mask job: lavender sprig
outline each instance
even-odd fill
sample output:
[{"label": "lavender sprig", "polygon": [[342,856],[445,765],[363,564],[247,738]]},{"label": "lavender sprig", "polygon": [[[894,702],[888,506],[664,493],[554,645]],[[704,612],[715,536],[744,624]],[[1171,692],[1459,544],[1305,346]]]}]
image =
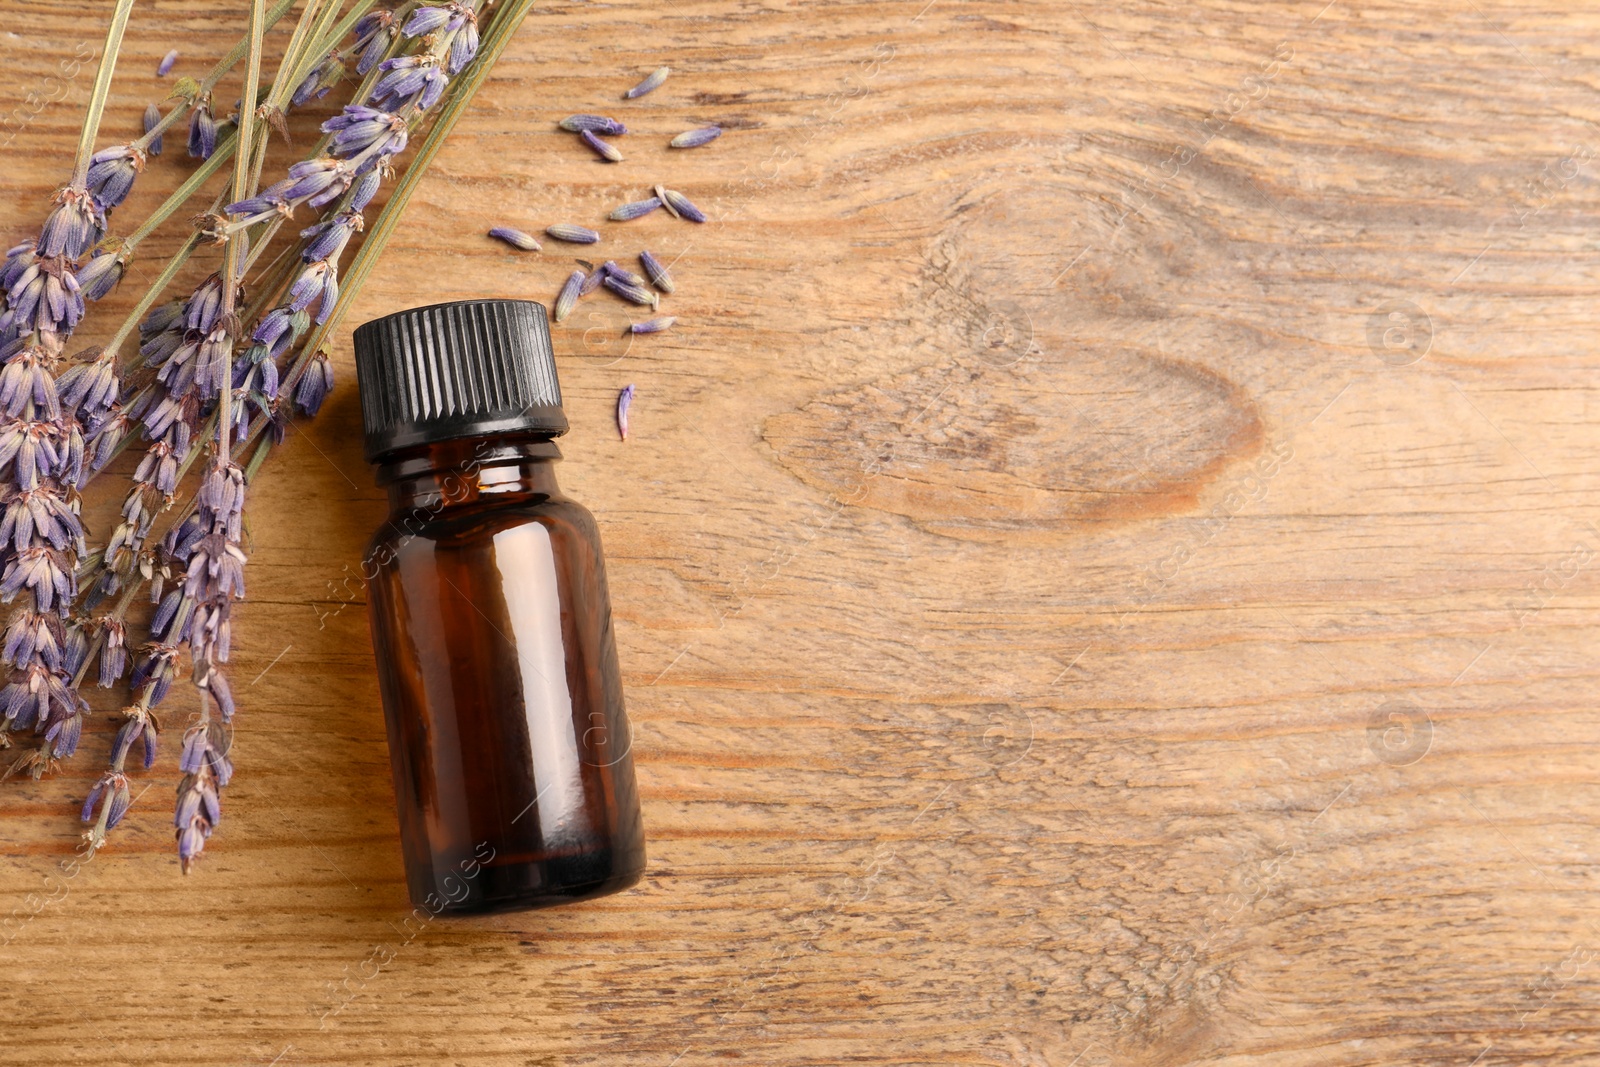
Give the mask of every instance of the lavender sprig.
[{"label": "lavender sprig", "polygon": [[[32,728],[45,742],[15,762],[7,774],[25,770],[37,778],[76,750],[87,705],[73,688],[68,659],[72,648],[66,624],[75,598],[78,557],[86,550],[75,495],[84,473],[84,441],[78,421],[61,403],[54,372],[65,344],[84,313],[84,296],[77,275],[79,261],[104,234],[107,207],[90,189],[95,140],[132,0],[118,0],[97,74],[71,180],[59,194],[36,242],[11,249],[0,272],[0,465],[0,600],[10,602],[25,592],[29,601],[10,617],[0,661],[10,671],[0,694],[3,734]],[[107,189],[103,173],[94,175],[101,192]]]}]

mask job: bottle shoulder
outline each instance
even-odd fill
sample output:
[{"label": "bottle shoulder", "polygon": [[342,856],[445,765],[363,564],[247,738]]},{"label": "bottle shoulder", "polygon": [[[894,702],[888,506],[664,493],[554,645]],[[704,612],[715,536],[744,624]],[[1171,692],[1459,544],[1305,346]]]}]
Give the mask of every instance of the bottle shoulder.
[{"label": "bottle shoulder", "polygon": [[579,502],[560,494],[519,494],[503,499],[480,498],[470,503],[434,507],[424,505],[393,511],[369,541],[369,556],[375,553],[394,556],[412,544],[463,543],[487,540],[502,532],[532,524],[541,525],[589,540],[597,540],[597,525],[591,512]]}]

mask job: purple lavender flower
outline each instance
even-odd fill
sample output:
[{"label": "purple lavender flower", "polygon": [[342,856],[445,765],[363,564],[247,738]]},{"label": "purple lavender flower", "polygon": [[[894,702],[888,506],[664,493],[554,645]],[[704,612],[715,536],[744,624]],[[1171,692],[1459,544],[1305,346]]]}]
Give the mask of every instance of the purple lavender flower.
[{"label": "purple lavender flower", "polygon": [[170,73],[179,57],[180,53],[178,49],[172,49],[160,60],[156,69],[156,73],[158,77],[165,77]]},{"label": "purple lavender flower", "polygon": [[616,409],[616,419],[621,439],[626,442],[629,432],[629,414],[635,394],[635,386],[630,383],[619,393]]},{"label": "purple lavender flower", "polygon": [[654,71],[641,82],[623,94],[625,99],[634,99],[647,94],[660,87],[667,79],[670,73],[670,67],[663,66]]},{"label": "purple lavender flower", "polygon": [[444,26],[451,18],[453,13],[459,9],[453,4],[419,7],[407,21],[402,31],[405,36],[414,38],[434,31]]},{"label": "purple lavender flower", "polygon": [[601,135],[612,136],[625,135],[628,131],[624,124],[606,116],[587,114],[575,114],[564,119],[559,123],[559,127],[570,132],[580,133],[587,130]]},{"label": "purple lavender flower", "polygon": [[90,422],[107,412],[116,399],[120,389],[115,360],[112,355],[92,349],[79,355],[73,365],[58,377],[55,384],[62,404],[82,422]]},{"label": "purple lavender flower", "polygon": [[556,322],[562,322],[576,305],[585,277],[585,272],[581,270],[575,270],[569,276],[559,293],[553,305],[553,316]]},{"label": "purple lavender flower", "polygon": [[627,203],[613,210],[608,216],[611,221],[629,221],[639,218],[652,212],[661,207],[661,200],[654,197],[643,200]]},{"label": "purple lavender flower", "polygon": [[385,73],[371,92],[371,100],[377,104],[387,104],[397,111],[409,102],[424,110],[436,102],[449,79],[432,55],[422,54],[387,59],[378,68]]},{"label": "purple lavender flower", "polygon": [[622,267],[614,261],[608,259],[602,266],[603,271],[607,274],[636,288],[643,289],[648,286],[647,280],[643,277]]},{"label": "purple lavender flower", "polygon": [[87,188],[103,210],[109,211],[120,205],[126,198],[145,164],[145,153],[130,143],[104,149],[92,156],[87,176]]},{"label": "purple lavender flower", "polygon": [[621,162],[625,159],[619,149],[596,136],[592,131],[584,130],[579,135],[582,141],[604,160],[614,163]]},{"label": "purple lavender flower", "polygon": [[632,324],[630,329],[633,334],[650,334],[664,331],[670,328],[677,320],[675,316],[661,316],[641,322]]},{"label": "purple lavender flower", "polygon": [[324,57],[301,82],[291,97],[292,106],[301,107],[315,99],[321,99],[335,86],[343,80],[345,73],[344,63],[338,50],[333,50]]},{"label": "purple lavender flower", "polygon": [[672,294],[675,290],[675,283],[670,274],[668,268],[657,259],[653,254],[646,250],[640,252],[639,259],[647,277],[656,288],[665,293]]},{"label": "purple lavender flower", "polygon": [[677,134],[669,143],[669,147],[676,149],[689,149],[703,146],[720,137],[723,131],[720,127],[713,125]]},{"label": "purple lavender flower", "polygon": [[217,137],[217,124],[212,114],[210,100],[207,98],[199,102],[191,113],[188,138],[188,153],[192,158],[208,159],[215,149]]},{"label": "purple lavender flower", "polygon": [[708,220],[704,213],[690,201],[683,194],[671,189],[662,189],[661,194],[665,204],[683,217],[695,223],[703,223]]},{"label": "purple lavender flower", "polygon": [[325,133],[333,134],[328,150],[333,154],[342,157],[364,156],[373,152],[382,155],[393,155],[404,149],[407,139],[407,127],[405,119],[395,114],[358,104],[346,106],[340,114],[324,122],[321,128]]},{"label": "purple lavender flower", "polygon": [[296,388],[294,402],[306,416],[315,416],[333,388],[334,382],[333,369],[330,361],[325,353],[318,352],[307,366]]},{"label": "purple lavender flower", "polygon": [[393,11],[388,10],[375,10],[364,15],[352,30],[356,39],[351,51],[360,53],[356,68],[358,74],[364,76],[381,60],[392,38]]},{"label": "purple lavender flower", "polygon": [[[142,124],[143,132],[148,135],[160,123],[162,116],[160,109],[156,104],[150,103],[144,112]],[[148,149],[148,156],[161,156],[163,149],[163,137],[158,135],[150,143]]]},{"label": "purple lavender flower", "polygon": [[104,212],[98,202],[87,191],[68,188],[61,191],[56,198],[56,206],[47,219],[36,247],[37,254],[44,258],[63,257],[75,261],[103,236],[105,228]]},{"label": "purple lavender flower", "polygon": [[131,803],[130,787],[126,775],[116,772],[105,772],[92,788],[82,808],[81,817],[83,822],[90,822],[94,817],[94,809],[104,796],[106,802],[105,828],[109,829],[115,826],[126,812]]},{"label": "purple lavender flower", "polygon": [[452,39],[449,53],[446,62],[446,69],[449,74],[453,75],[458,73],[473,61],[478,51],[480,40],[475,13],[467,10],[465,21]]},{"label": "purple lavender flower", "polygon": [[371,169],[362,174],[356,182],[350,195],[349,206],[350,210],[356,212],[363,212],[382,185],[382,172],[377,169]]},{"label": "purple lavender flower", "polygon": [[77,273],[76,278],[85,300],[98,301],[115,289],[122,277],[125,268],[119,255],[102,251],[95,254]]},{"label": "purple lavender flower", "polygon": [[362,216],[355,212],[344,212],[334,218],[305,229],[299,235],[308,241],[302,251],[302,260],[308,263],[335,260],[339,257],[351,236],[362,228]]},{"label": "purple lavender flower", "polygon": [[654,308],[659,306],[659,296],[655,293],[630,283],[608,273],[603,280],[602,284],[608,289],[629,301],[636,304],[649,306]]},{"label": "purple lavender flower", "polygon": [[180,762],[184,777],[180,783],[174,819],[181,867],[186,874],[203,850],[206,841],[221,818],[219,790],[226,786],[232,775],[232,766],[226,755],[228,744],[224,728],[217,722],[207,721],[190,728],[185,734]]},{"label": "purple lavender flower", "polygon": [[522,230],[511,227],[493,227],[487,231],[487,236],[500,240],[522,251],[540,251],[542,247],[536,238]]},{"label": "purple lavender flower", "polygon": [[561,223],[552,225],[546,228],[546,233],[551,237],[562,242],[581,244],[594,244],[600,241],[600,234],[594,230],[574,224]]}]

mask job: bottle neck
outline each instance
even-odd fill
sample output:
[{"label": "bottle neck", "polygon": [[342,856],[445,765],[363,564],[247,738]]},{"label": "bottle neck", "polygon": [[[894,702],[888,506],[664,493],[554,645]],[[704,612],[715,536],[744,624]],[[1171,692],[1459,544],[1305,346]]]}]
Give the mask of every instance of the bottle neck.
[{"label": "bottle neck", "polygon": [[532,496],[555,497],[560,495],[553,464],[562,457],[557,445],[545,434],[451,440],[397,451],[386,456],[377,468],[377,483],[387,488],[393,512],[427,509],[431,511],[483,502],[497,502]]}]

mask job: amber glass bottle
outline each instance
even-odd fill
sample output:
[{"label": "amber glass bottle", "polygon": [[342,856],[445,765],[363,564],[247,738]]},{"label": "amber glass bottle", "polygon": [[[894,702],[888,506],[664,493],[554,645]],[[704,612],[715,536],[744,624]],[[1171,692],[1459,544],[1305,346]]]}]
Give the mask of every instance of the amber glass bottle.
[{"label": "amber glass bottle", "polygon": [[561,455],[552,439],[567,430],[543,306],[524,301],[470,301],[409,310],[365,324],[354,334],[367,452],[390,496],[391,516],[373,538],[364,569],[409,888],[413,902],[437,914],[536,908],[605,895],[637,883],[645,865],[643,834],[598,531],[591,513],[559,492],[552,468]]}]

